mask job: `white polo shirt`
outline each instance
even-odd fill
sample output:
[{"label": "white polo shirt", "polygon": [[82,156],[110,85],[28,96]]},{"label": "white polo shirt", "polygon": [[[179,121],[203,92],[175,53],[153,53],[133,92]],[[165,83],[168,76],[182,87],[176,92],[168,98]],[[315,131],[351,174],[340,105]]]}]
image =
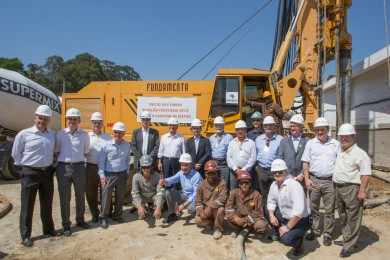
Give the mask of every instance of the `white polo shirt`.
[{"label": "white polo shirt", "polygon": [[335,163],[337,155],[340,150],[340,145],[338,141],[330,137],[328,139],[326,143],[321,143],[319,139],[316,137],[307,142],[304,152],[302,156],[301,161],[309,163],[309,172],[315,176],[320,177],[329,177],[333,175],[334,171]]},{"label": "white polo shirt", "polygon": [[372,175],[371,168],[371,160],[367,153],[355,144],[345,151],[340,151],[337,157],[336,162],[335,169],[335,173],[333,176],[333,181],[336,183],[345,184],[343,183],[361,184],[360,177],[366,175]]}]

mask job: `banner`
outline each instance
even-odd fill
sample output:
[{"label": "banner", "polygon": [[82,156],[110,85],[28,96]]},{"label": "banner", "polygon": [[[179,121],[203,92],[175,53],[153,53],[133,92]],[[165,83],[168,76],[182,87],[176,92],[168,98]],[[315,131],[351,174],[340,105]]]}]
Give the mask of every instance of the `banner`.
[{"label": "banner", "polygon": [[194,97],[138,97],[137,110],[137,121],[140,121],[139,115],[144,111],[148,111],[151,115],[152,119],[151,120],[152,122],[161,123],[167,123],[169,118],[174,117],[178,119],[179,123],[191,123],[192,120],[196,118],[197,112],[196,98]]}]

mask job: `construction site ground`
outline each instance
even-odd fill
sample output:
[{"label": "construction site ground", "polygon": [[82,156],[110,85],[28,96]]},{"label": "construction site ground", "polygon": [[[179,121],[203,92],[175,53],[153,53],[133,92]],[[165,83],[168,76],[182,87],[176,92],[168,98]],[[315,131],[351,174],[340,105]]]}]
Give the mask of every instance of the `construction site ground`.
[{"label": "construction site ground", "polygon": [[[215,241],[208,232],[198,228],[194,223],[185,216],[171,226],[163,226],[159,223],[154,224],[150,221],[137,220],[137,213],[130,213],[127,207],[124,213],[125,223],[118,224],[112,221],[107,231],[94,224],[90,230],[73,229],[74,232],[71,237],[60,236],[52,238],[43,238],[39,213],[39,205],[37,201],[34,213],[32,237],[34,241],[34,248],[25,248],[20,244],[19,229],[20,195],[20,185],[18,181],[0,181],[0,193],[6,196],[13,205],[13,210],[0,220],[0,258],[11,259],[198,259],[240,259],[237,240],[231,237],[228,229],[222,239]],[[381,259],[388,260],[390,253],[390,204],[384,204],[375,208],[365,210],[360,239],[355,254],[349,259]],[[291,249],[280,244],[256,237],[250,236],[246,243],[246,251],[248,259],[286,259],[293,258]],[[329,247],[322,246],[322,238],[315,241],[305,241],[303,259],[337,259],[341,246],[333,244]],[[390,195],[390,184],[377,179],[372,179],[370,186],[370,196],[381,197]],[[61,226],[61,221],[58,192],[56,188],[54,197],[53,214],[56,227],[60,232]],[[337,221],[335,239],[341,242],[341,224]],[[72,204],[71,217],[73,222],[75,212],[74,201],[72,197]],[[86,207],[86,220],[90,220],[88,207]]]}]

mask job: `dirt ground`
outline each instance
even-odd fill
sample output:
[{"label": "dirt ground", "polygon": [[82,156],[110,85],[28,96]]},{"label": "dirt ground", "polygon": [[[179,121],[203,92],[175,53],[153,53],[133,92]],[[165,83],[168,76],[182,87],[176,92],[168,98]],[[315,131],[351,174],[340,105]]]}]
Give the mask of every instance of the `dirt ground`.
[{"label": "dirt ground", "polygon": [[[121,224],[112,223],[108,229],[104,230],[95,225],[89,230],[75,230],[71,237],[43,238],[41,228],[39,213],[39,203],[36,203],[32,236],[34,241],[34,247],[28,248],[21,247],[18,227],[20,204],[20,186],[17,181],[11,182],[0,181],[0,193],[6,195],[13,205],[12,211],[6,216],[0,220],[0,258],[11,259],[239,259],[237,243],[227,232],[221,240],[214,241],[210,235],[198,228],[191,220],[182,219],[167,228],[158,223],[154,226],[150,223],[137,220],[136,214],[131,214],[126,209],[124,215],[126,222]],[[383,205],[365,212],[361,236],[356,253],[349,259],[389,259],[390,251],[390,205]],[[247,259],[287,259],[292,258],[290,248],[284,246],[277,242],[261,241],[257,238],[251,236],[246,244]],[[322,239],[313,242],[305,241],[303,259],[337,259],[341,248],[338,244],[327,247],[322,246]],[[58,192],[56,190],[54,200],[54,219],[57,229],[61,228]],[[372,188],[381,189],[380,195],[390,193],[390,186],[374,181]],[[340,225],[337,225],[336,239],[340,241]],[[71,215],[72,220],[74,221],[75,208],[73,204]],[[86,221],[91,218],[86,206]]]}]

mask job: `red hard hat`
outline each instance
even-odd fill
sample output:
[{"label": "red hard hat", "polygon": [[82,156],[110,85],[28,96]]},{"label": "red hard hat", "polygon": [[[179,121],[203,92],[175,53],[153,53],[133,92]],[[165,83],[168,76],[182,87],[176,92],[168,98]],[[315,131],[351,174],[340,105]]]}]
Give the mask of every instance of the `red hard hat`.
[{"label": "red hard hat", "polygon": [[250,181],[252,178],[249,172],[248,172],[244,170],[240,170],[238,173],[237,179],[239,180],[237,181],[248,180]]},{"label": "red hard hat", "polygon": [[216,161],[214,160],[210,160],[208,161],[207,161],[204,167],[204,170],[206,173],[211,172],[217,172],[218,170],[218,165]]}]

